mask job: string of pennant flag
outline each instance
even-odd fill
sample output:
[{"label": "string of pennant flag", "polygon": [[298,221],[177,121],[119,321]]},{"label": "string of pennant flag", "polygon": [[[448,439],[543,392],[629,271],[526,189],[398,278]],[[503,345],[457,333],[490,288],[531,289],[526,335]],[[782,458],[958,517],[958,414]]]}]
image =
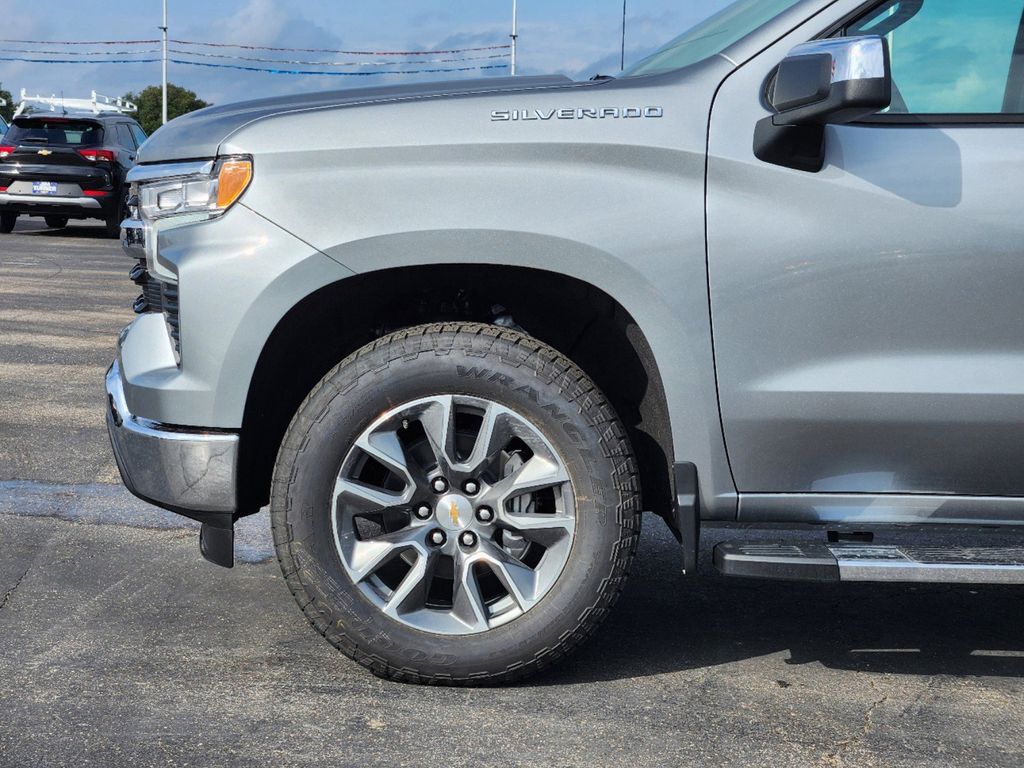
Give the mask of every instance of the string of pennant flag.
[{"label": "string of pennant flag", "polygon": [[[466,72],[507,68],[511,45],[506,44],[460,48],[406,51],[363,51],[317,48],[291,48],[172,39],[171,44],[188,47],[168,49],[170,64],[288,75],[365,76],[384,75],[409,75]],[[155,63],[162,60],[152,55],[162,53],[161,48],[133,48],[129,46],[149,46],[160,44],[160,40],[78,41],[49,41],[0,38],[0,44],[19,47],[2,47],[0,61],[42,64],[128,64]],[[355,57],[405,57],[400,59],[324,61],[301,59],[274,58],[227,53],[226,49],[260,52],[285,53],[316,53]],[[84,50],[80,48],[117,45],[118,49]],[[336,71],[336,68],[357,68],[358,71]],[[316,67],[324,69],[298,69],[294,67]],[[216,48],[221,52],[213,52],[202,48]],[[47,46],[43,48],[24,48],[30,46]]]},{"label": "string of pennant flag", "polygon": [[[185,55],[206,58],[226,59],[250,62],[313,66],[350,67],[418,65],[440,63],[454,63],[470,61],[490,61],[507,58],[509,54],[505,53],[463,57],[432,59],[383,60],[355,61],[316,61],[280,59],[257,57],[239,56],[181,49],[169,48],[168,54]],[[81,55],[125,56],[161,54],[161,49],[126,50],[105,52],[81,52]],[[46,55],[65,56],[67,52],[50,49],[26,49],[0,48],[0,53],[13,54]],[[79,62],[77,58],[70,62]]]},{"label": "string of pennant flag", "polygon": [[[360,77],[378,75],[407,75],[461,72],[500,69],[505,69],[507,65],[494,65],[440,68],[424,68],[408,70],[340,71],[304,70],[257,67],[241,65],[191,61],[169,58],[169,62],[175,64],[228,69],[275,74],[291,75],[338,76],[351,76]],[[25,62],[44,64],[81,64],[81,60],[67,59],[29,59],[10,57],[0,57],[0,61]],[[91,61],[90,63],[100,64],[155,63],[162,61],[159,57],[150,59],[112,59]]]}]

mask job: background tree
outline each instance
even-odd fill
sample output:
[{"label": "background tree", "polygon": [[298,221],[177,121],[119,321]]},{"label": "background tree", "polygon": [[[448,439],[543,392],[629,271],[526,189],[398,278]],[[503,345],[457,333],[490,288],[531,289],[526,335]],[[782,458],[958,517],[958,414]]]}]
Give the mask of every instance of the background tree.
[{"label": "background tree", "polygon": [[0,82],[0,100],[4,100],[8,103],[6,107],[0,107],[0,116],[4,117],[9,122],[12,118],[15,107],[14,99],[11,93],[3,88]]},{"label": "background tree", "polygon": [[[125,98],[135,103],[139,109],[136,118],[147,134],[151,134],[161,126],[162,108],[162,92],[160,86],[156,85],[147,87],[137,94],[131,93],[126,94]],[[210,105],[201,99],[193,91],[168,83],[168,118],[172,119],[185,114]]]}]

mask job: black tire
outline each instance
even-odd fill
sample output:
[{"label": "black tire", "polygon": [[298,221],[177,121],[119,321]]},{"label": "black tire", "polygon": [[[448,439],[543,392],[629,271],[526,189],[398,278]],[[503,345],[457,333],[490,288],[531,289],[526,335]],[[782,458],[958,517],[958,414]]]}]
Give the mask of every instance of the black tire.
[{"label": "black tire", "polygon": [[105,217],[105,229],[107,237],[114,239],[120,239],[121,233],[121,223],[127,216],[127,197],[124,197],[118,206]]},{"label": "black tire", "polygon": [[[517,331],[481,324],[436,324],[412,328],[381,338],[353,354],[328,373],[301,405],[285,436],[275,466],[271,498],[271,515],[276,550],[287,584],[311,624],[337,648],[379,676],[411,683],[457,685],[506,683],[534,673],[565,657],[591,634],[617,600],[634,554],[641,525],[639,483],[635,459],[620,419],[587,375],[557,351]],[[334,544],[330,516],[332,489],[349,446],[376,415],[397,404],[444,393],[484,398],[515,410],[538,428],[562,455],[577,500],[575,537],[566,564],[551,588],[537,604],[508,623],[471,635],[430,634],[388,617],[359,590],[344,569]]]},{"label": "black tire", "polygon": [[15,226],[18,217],[18,213],[2,213],[0,216],[0,233],[5,234],[11,233]]},{"label": "black tire", "polygon": [[48,227],[54,229],[60,229],[66,227],[69,221],[69,217],[53,216],[45,216],[45,222]]}]

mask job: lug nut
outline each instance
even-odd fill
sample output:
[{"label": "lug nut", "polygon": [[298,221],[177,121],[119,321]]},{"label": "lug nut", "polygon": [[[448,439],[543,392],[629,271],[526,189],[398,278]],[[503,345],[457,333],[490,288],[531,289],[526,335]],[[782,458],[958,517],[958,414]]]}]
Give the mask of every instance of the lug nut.
[{"label": "lug nut", "polygon": [[477,539],[476,535],[471,531],[464,531],[460,536],[460,542],[463,546],[467,547],[471,547],[475,546]]},{"label": "lug nut", "polygon": [[431,486],[436,493],[445,493],[448,489],[448,482],[442,477],[438,477],[433,480]]},{"label": "lug nut", "polygon": [[446,537],[443,531],[439,530],[434,530],[429,536],[429,541],[436,546],[440,546],[444,544],[446,540]]},{"label": "lug nut", "polygon": [[493,511],[488,507],[481,507],[476,511],[476,516],[479,521],[483,523],[488,523],[492,521],[494,517]]},{"label": "lug nut", "polygon": [[467,494],[471,495],[475,495],[479,490],[479,486],[477,482],[472,480],[468,480],[463,484],[463,489]]},{"label": "lug nut", "polygon": [[423,520],[429,519],[432,513],[431,509],[428,505],[424,504],[418,507],[415,511],[415,515],[418,519]]}]

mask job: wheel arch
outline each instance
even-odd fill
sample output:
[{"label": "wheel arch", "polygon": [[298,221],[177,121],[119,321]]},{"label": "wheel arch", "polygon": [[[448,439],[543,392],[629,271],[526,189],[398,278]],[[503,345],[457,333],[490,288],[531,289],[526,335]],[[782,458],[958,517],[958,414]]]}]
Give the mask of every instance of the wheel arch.
[{"label": "wheel arch", "polygon": [[249,384],[243,418],[238,478],[240,509],[253,512],[267,501],[274,458],[292,416],[311,389],[331,368],[357,349],[393,330],[429,322],[471,321],[512,324],[569,357],[595,380],[623,419],[640,466],[644,508],[670,518],[673,500],[672,469],[674,450],[668,399],[652,343],[631,313],[603,289],[571,275],[533,267],[480,263],[423,263],[368,271],[327,284],[300,300],[280,319],[264,345]]}]

